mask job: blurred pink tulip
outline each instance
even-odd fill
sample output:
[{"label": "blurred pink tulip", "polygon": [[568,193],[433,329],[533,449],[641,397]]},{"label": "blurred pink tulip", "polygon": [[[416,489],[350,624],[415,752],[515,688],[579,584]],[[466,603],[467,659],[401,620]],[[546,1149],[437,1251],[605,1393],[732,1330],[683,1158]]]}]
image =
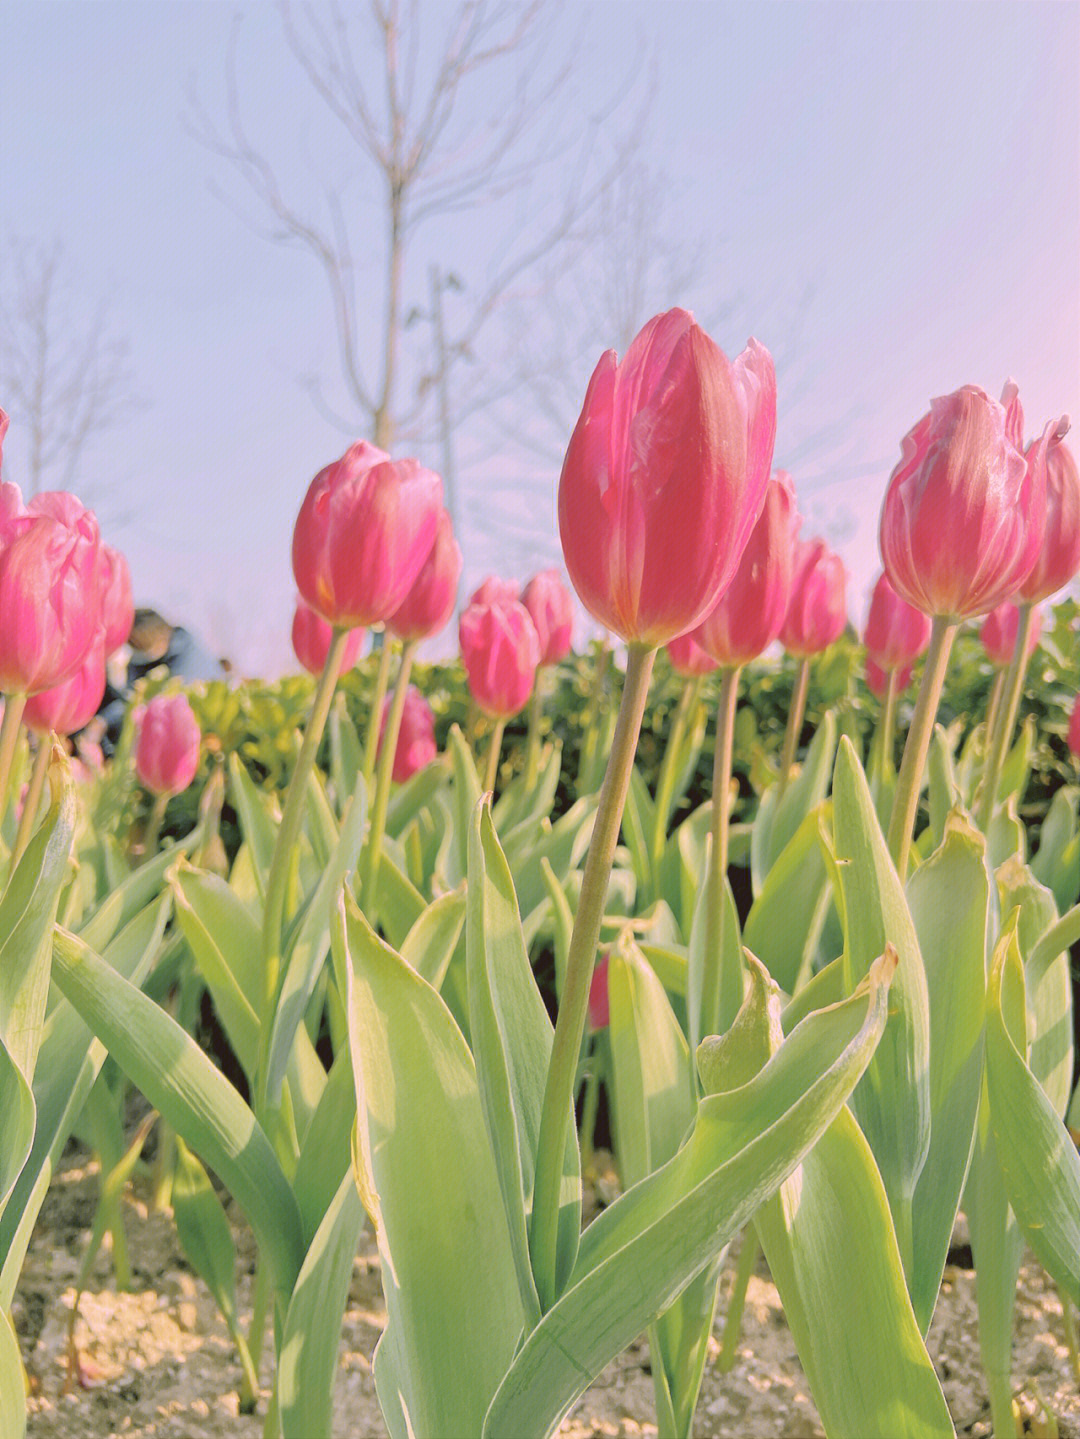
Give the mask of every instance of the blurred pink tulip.
[{"label": "blurred pink tulip", "polygon": [[2,458],[3,444],[9,424],[9,418],[6,412],[0,407],[0,466],[2,466]]},{"label": "blurred pink tulip", "polygon": [[569,652],[571,647],[573,622],[573,599],[556,569],[550,569],[537,574],[527,584],[522,596],[522,602],[532,618],[540,643],[540,665],[557,665]]},{"label": "blurred pink tulip", "polygon": [[715,672],[719,667],[719,663],[703,649],[694,636],[697,632],[693,631],[669,640],[665,646],[673,671],[684,678],[694,678]]},{"label": "blurred pink tulip", "polygon": [[480,708],[494,718],[508,718],[520,712],[532,694],[540,653],[539,638],[527,610],[518,601],[508,603],[472,605],[464,611],[459,622],[459,641],[470,690]]},{"label": "blurred pink tulip", "polygon": [[[295,654],[302,666],[312,674],[318,676],[322,674],[333,637],[333,627],[310,607],[302,598],[298,596],[292,624],[291,637]],[[341,663],[341,674],[355,666],[365,636],[365,629],[358,627],[349,631]]]},{"label": "blurred pink tulip", "polygon": [[315,476],[304,499],[294,529],[292,556],[294,573],[301,595],[314,610],[335,627],[350,628],[385,622],[401,606],[431,551],[442,505],[441,479],[414,459],[394,461],[381,450],[363,440]]},{"label": "blurred pink tulip", "polygon": [[731,668],[742,665],[762,654],[778,637],[790,603],[793,576],[796,514],[794,493],[789,474],[778,470],[767,485],[763,507],[731,584],[693,634],[697,641],[722,667]]},{"label": "blurred pink tulip", "polygon": [[[1046,502],[1046,521],[1043,543],[1033,569],[1017,590],[1017,598],[1029,603],[1047,598],[1069,583],[1080,569],[1080,477],[1074,457],[1063,441],[1069,429],[1069,420],[1063,417],[1058,423],[1045,450]],[[1040,442],[1033,442],[1026,451],[1029,464],[1038,462]]]},{"label": "blurred pink tulip", "polygon": [[610,1022],[610,1002],[608,984],[609,955],[605,951],[599,958],[594,969],[589,990],[588,1006],[589,1028],[594,1032],[607,1028]]},{"label": "blurred pink tulip", "polygon": [[136,771],[142,784],[155,795],[175,795],[186,789],[194,777],[198,767],[201,735],[197,720],[184,694],[157,695],[143,708],[139,722],[135,758]]},{"label": "blurred pink tulip", "polygon": [[[868,687],[873,695],[879,699],[884,699],[888,687],[889,673],[881,668],[868,654],[865,663],[865,676]],[[894,669],[896,694],[906,690],[910,682],[912,673],[912,666],[909,662]]]},{"label": "blurred pink tulip", "polygon": [[897,594],[886,574],[882,573],[878,578],[872,596],[863,641],[869,657],[884,674],[908,665],[928,648],[932,625],[928,617]]},{"label": "blurred pink tulip", "polygon": [[450,620],[456,604],[458,583],[462,566],[462,553],[453,534],[450,513],[443,508],[439,515],[433,546],[416,579],[401,605],[387,621],[387,629],[403,640],[421,640],[439,633]]},{"label": "blurred pink tulip", "polygon": [[521,600],[521,589],[517,582],[495,576],[488,576],[477,588],[469,598],[466,608],[475,604],[494,604]]},{"label": "blurred pink tulip", "polygon": [[17,522],[26,512],[19,487],[14,483],[0,482],[0,548],[20,530]]},{"label": "blurred pink tulip", "polygon": [[[1016,604],[1006,603],[997,607],[986,616],[980,628],[980,638],[989,659],[995,667],[1004,668],[1011,663],[1016,646],[1019,623],[1019,612]],[[1038,645],[1042,626],[1042,614],[1039,605],[1032,609],[1032,621],[1025,659],[1029,661]]]},{"label": "blurred pink tulip", "polygon": [[97,712],[104,696],[106,684],[104,635],[100,630],[83,664],[73,676],[59,685],[29,696],[23,714],[23,721],[29,728],[43,734],[53,731],[64,736],[74,734],[88,724]]},{"label": "blurred pink tulip", "polygon": [[1072,709],[1067,736],[1068,746],[1075,757],[1080,758],[1080,695],[1078,695]]},{"label": "blurred pink tulip", "polygon": [[1006,406],[989,398],[983,390],[971,385],[932,401],[930,410],[902,441],[902,458],[889,480],[880,519],[880,547],[885,570],[898,594],[926,614],[956,620],[985,614],[1014,595],[1033,567],[1042,546],[1045,515],[1045,462],[1039,459],[1049,441],[1050,426],[1027,461],[1015,442],[1023,426],[1014,385],[1005,387]]},{"label": "blurred pink tulip", "polygon": [[102,615],[105,633],[104,643],[106,657],[110,656],[127,641],[134,619],[134,611],[130,573],[127,561],[123,554],[111,546],[105,544],[102,548],[103,560],[103,588]]},{"label": "blurred pink tulip", "polygon": [[28,513],[7,522],[0,551],[0,690],[9,693],[33,694],[60,684],[78,672],[92,644],[100,622],[100,558],[97,544],[88,538],[82,528],[70,529],[58,520],[42,514]]},{"label": "blurred pink tulip", "polygon": [[[428,702],[415,686],[407,687],[391,776],[395,783],[402,783],[432,762],[437,754],[434,715]],[[379,750],[381,750],[393,697],[387,696],[380,721]]]},{"label": "blurred pink tulip", "polygon": [[560,533],[569,576],[585,607],[600,623],[631,643],[656,647],[694,627],[713,607],[731,581],[761,509],[771,466],[776,420],[775,374],[770,353],[753,339],[733,364],[684,310],[674,309],[651,320],[634,340],[622,362],[609,350],[596,365],[562,468],[558,505]]},{"label": "blurred pink tulip", "polygon": [[797,658],[807,658],[824,650],[841,635],[847,622],[846,593],[846,572],[840,557],[831,551],[824,540],[796,541],[790,602],[779,636],[786,650]]}]

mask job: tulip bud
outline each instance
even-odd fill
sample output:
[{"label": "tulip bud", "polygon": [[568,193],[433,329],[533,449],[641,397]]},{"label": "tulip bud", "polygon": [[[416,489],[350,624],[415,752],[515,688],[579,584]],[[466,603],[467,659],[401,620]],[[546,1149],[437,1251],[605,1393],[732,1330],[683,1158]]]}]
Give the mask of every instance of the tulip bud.
[{"label": "tulip bud", "polygon": [[105,693],[106,679],[104,636],[100,631],[83,663],[73,676],[59,685],[29,696],[23,714],[23,723],[42,735],[52,731],[65,736],[72,735],[86,726],[98,711]]},{"label": "tulip bud", "polygon": [[[901,460],[889,479],[880,520],[880,547],[886,573],[899,595],[928,615],[954,620],[985,614],[1014,595],[1036,562],[1042,543],[1045,514],[1045,463],[1039,463],[1037,450],[1029,464],[1014,440],[1019,431],[1018,404],[1010,387],[1005,388],[1009,409],[970,384],[950,395],[932,401],[930,412],[904,437]],[[1038,444],[1046,446],[1050,430]]]},{"label": "tulip bud", "polygon": [[863,639],[868,655],[880,672],[887,674],[904,666],[910,668],[911,662],[926,650],[931,636],[931,623],[928,617],[897,594],[886,574],[882,573],[875,584]]},{"label": "tulip bud", "polygon": [[[888,688],[889,673],[884,670],[868,655],[865,664],[865,675],[868,688],[877,699],[884,699]],[[899,693],[906,689],[910,683],[912,672],[912,666],[909,662],[894,670],[895,680],[895,691]]]},{"label": "tulip bud", "polygon": [[156,695],[145,707],[141,715],[135,757],[136,772],[143,785],[155,795],[175,795],[186,789],[194,777],[198,767],[201,734],[196,718],[184,694]]},{"label": "tulip bud", "polygon": [[824,650],[842,634],[847,621],[846,596],[846,572],[840,557],[831,551],[824,540],[796,541],[790,602],[779,636],[789,653],[799,658],[807,658]]},{"label": "tulip bud", "polygon": [[[301,665],[310,673],[317,676],[322,674],[333,638],[334,628],[298,596],[292,624],[291,635],[294,652]],[[365,636],[365,630],[359,627],[349,631],[341,663],[341,674],[355,666]]]},{"label": "tulip bud", "polygon": [[789,607],[794,565],[795,497],[789,474],[779,470],[768,483],[763,506],[730,586],[693,634],[699,643],[721,665],[727,668],[739,667],[763,653],[778,637]]},{"label": "tulip bud", "polygon": [[0,692],[31,694],[54,687],[76,674],[89,651],[100,623],[100,562],[97,546],[79,529],[69,529],[59,521],[42,514],[27,513],[7,522],[0,552]]},{"label": "tulip bud", "polygon": [[304,600],[335,628],[351,628],[385,622],[400,608],[432,549],[442,503],[442,480],[414,459],[396,461],[363,440],[315,476],[304,499],[293,531],[292,560],[297,585]]},{"label": "tulip bud", "polygon": [[[980,628],[980,638],[989,659],[995,667],[1004,668],[1011,663],[1016,646],[1019,624],[1019,613],[1017,605],[1006,603],[997,607],[986,616]],[[1038,645],[1042,626],[1042,615],[1039,607],[1035,606],[1032,611],[1031,624],[1025,661],[1029,661]]]},{"label": "tulip bud", "polygon": [[753,339],[733,365],[686,311],[676,309],[653,318],[635,338],[621,364],[611,350],[602,356],[594,372],[562,467],[558,506],[560,533],[570,579],[589,613],[629,643],[655,647],[693,628],[713,607],[733,577],[761,508],[771,465],[776,420],[775,377],[771,355]]},{"label": "tulip bud", "polygon": [[103,564],[103,587],[102,616],[105,633],[104,641],[106,658],[110,656],[127,641],[134,621],[134,611],[130,573],[127,561],[121,552],[105,544],[102,548]]},{"label": "tulip bud", "polygon": [[526,704],[533,690],[540,653],[539,639],[529,614],[519,602],[471,606],[463,612],[459,624],[459,639],[470,690],[480,708],[494,718],[508,718],[518,713]]},{"label": "tulip bud", "polygon": [[492,576],[488,576],[469,597],[467,608],[476,604],[494,604],[520,601],[521,597],[520,587],[515,581]]},{"label": "tulip bud", "polygon": [[1073,755],[1080,759],[1080,695],[1078,695],[1072,710],[1067,735],[1068,746]]},{"label": "tulip bud", "polygon": [[673,671],[684,678],[694,678],[715,672],[720,665],[695,639],[696,630],[667,641],[666,649]]},{"label": "tulip bud", "polygon": [[[402,783],[432,762],[437,754],[434,715],[428,702],[415,686],[409,685],[406,692],[391,777],[395,783]],[[381,752],[388,718],[393,700],[393,696],[388,696],[382,710],[378,747]]]},{"label": "tulip bud", "polygon": [[610,1020],[610,1002],[608,984],[609,955],[605,951],[599,958],[595,966],[591,980],[588,1001],[589,1028],[594,1032],[608,1027]]},{"label": "tulip bud", "polygon": [[530,580],[522,595],[522,602],[532,618],[540,643],[540,665],[556,665],[570,652],[573,623],[573,601],[557,570],[551,569],[539,573]]},{"label": "tulip bud", "polygon": [[[1069,583],[1080,569],[1080,477],[1075,460],[1063,440],[1069,429],[1069,419],[1061,418],[1045,449],[1046,521],[1043,543],[1032,571],[1017,589],[1017,597],[1028,603],[1046,598]],[[1041,441],[1032,443],[1026,453],[1029,465],[1039,463]]]},{"label": "tulip bud", "polygon": [[439,633],[448,622],[454,610],[462,564],[461,551],[453,535],[451,518],[448,510],[442,509],[439,515],[433,546],[418,576],[401,605],[387,621],[387,628],[402,640],[420,640]]}]

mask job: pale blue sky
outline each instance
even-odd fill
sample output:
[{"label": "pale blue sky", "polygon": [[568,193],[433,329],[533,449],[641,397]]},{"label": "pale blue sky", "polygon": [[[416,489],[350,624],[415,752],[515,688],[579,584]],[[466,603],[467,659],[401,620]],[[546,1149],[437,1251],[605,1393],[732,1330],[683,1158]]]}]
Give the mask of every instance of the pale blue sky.
[{"label": "pale blue sky", "polygon": [[[777,465],[791,468],[809,530],[830,526],[855,578],[851,606],[859,618],[876,565],[876,520],[883,488],[905,432],[935,396],[972,381],[996,394],[1009,373],[1019,381],[1030,433],[1063,411],[1080,421],[1080,7],[1075,3],[756,3],[609,3],[568,6],[552,37],[552,53],[577,33],[579,98],[566,108],[580,128],[644,52],[654,57],[658,82],[639,152],[668,182],[657,194],[658,233],[699,247],[703,260],[688,291],[668,294],[657,274],[652,309],[679,303],[719,319],[713,334],[731,354],[753,333],[779,357]],[[233,188],[237,208],[257,214],[227,168],[193,140],[183,122],[191,76],[208,111],[223,115],[225,46],[237,14],[239,83],[246,121],[300,204],[319,205],[315,176],[337,179],[346,160],[284,47],[274,6],[166,0],[6,0],[0,62],[0,244],[12,235],[62,239],[89,297],[110,294],[147,406],[88,453],[78,488],[107,515],[127,508],[133,517],[109,536],[130,554],[137,598],[196,628],[254,673],[291,668],[289,543],[294,516],[311,475],[349,443],[309,402],[301,377],[321,371],[340,402],[334,333],[323,279],[308,256],[266,243],[210,187]],[[553,514],[558,467],[492,448],[491,429],[478,425],[458,438],[467,579],[508,568],[521,579],[560,558]],[[423,232],[407,277],[412,302],[423,302],[430,260],[452,267],[479,290],[500,224],[529,214],[504,207]],[[486,528],[493,504],[536,538],[527,553]],[[364,177],[353,164],[350,203],[372,215],[374,261],[381,231]],[[5,451],[5,477],[19,480],[24,444],[13,426]],[[614,337],[600,332],[586,342],[591,363]],[[433,26],[448,13],[441,0],[427,0]],[[437,445],[419,453],[439,469]],[[588,378],[576,358],[571,386]],[[503,424],[530,424],[510,409]]]}]

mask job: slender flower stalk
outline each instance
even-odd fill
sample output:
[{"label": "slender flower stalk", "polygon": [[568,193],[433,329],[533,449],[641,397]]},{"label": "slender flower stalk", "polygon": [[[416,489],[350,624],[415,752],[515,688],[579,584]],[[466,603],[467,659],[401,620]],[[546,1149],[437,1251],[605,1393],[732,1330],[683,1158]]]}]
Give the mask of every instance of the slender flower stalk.
[{"label": "slender flower stalk", "polygon": [[[362,863],[361,882],[361,907],[373,928],[377,921],[377,883],[394,762],[406,699],[410,674],[418,642],[408,639],[403,645],[399,670],[383,736],[376,776],[375,795]],[[372,724],[378,731],[378,716]]]},{"label": "slender flower stalk", "polygon": [[394,645],[389,632],[384,630],[370,712],[363,759],[363,774],[369,791],[374,781],[379,740],[380,721],[389,687],[390,667]]},{"label": "slender flower stalk", "polygon": [[1005,683],[1006,670],[998,669],[995,674],[993,683],[988,701],[985,723],[985,742],[988,755],[997,720]]},{"label": "slender flower stalk", "polygon": [[0,721],[0,821],[6,810],[7,794],[23,711],[26,703],[26,694],[12,693],[6,696],[2,721]]},{"label": "slender flower stalk", "polygon": [[143,849],[143,862],[153,857],[157,851],[162,827],[168,803],[171,796],[166,792],[155,797],[145,835]]},{"label": "slender flower stalk", "polygon": [[32,836],[44,789],[44,785],[51,755],[52,743],[49,736],[41,735],[39,740],[21,816],[19,822],[12,857],[12,870],[17,865]]},{"label": "slender flower stalk", "polygon": [[803,657],[799,660],[790,704],[781,757],[780,774],[777,792],[777,805],[785,792],[796,757],[798,742],[804,719],[810,672],[810,657]]},{"label": "slender flower stalk", "polygon": [[560,1187],[575,1078],[588,1009],[588,999],[610,875],[656,653],[655,649],[631,642],[629,646],[623,694],[583,876],[579,902],[569,947],[566,977],[554,1035],[539,1130],[530,1243],[532,1263],[542,1308],[550,1308],[556,1296],[556,1248]]},{"label": "slender flower stalk", "polygon": [[889,849],[902,882],[906,876],[921,783],[950,653],[959,622],[944,616],[934,616],[923,678],[908,734],[897,782],[888,834]]},{"label": "slender flower stalk", "polygon": [[883,781],[893,762],[896,705],[899,686],[899,670],[889,670],[887,675],[885,693],[882,700],[882,708],[875,739],[875,768],[879,781]]},{"label": "slender flower stalk", "polygon": [[1001,769],[1014,731],[1021,693],[1029,661],[1029,644],[1033,623],[1033,604],[1023,601],[1018,607],[1018,618],[1016,642],[995,716],[995,725],[990,731],[990,743],[982,782],[978,812],[978,827],[986,833],[992,818]]},{"label": "slender flower stalk", "polygon": [[[486,759],[484,781],[484,791],[493,793],[497,782],[499,764],[506,721],[505,717],[498,717],[495,721],[489,743]],[[535,783],[535,775],[531,782]]]},{"label": "slender flower stalk", "polygon": [[703,676],[695,676],[684,683],[672,720],[657,782],[654,829],[651,839],[652,872],[657,891],[659,871],[663,856],[679,763],[690,722],[699,701],[703,684]]},{"label": "slender flower stalk", "polygon": [[706,943],[703,967],[700,1013],[703,1035],[713,1033],[720,1020],[720,969],[724,888],[728,864],[730,793],[733,753],[734,727],[741,667],[728,667],[721,672],[713,776],[712,817],[712,843],[708,878]]},{"label": "slender flower stalk", "polygon": [[[529,702],[525,779],[526,789],[531,789],[537,783],[541,750],[540,735],[540,726],[543,712],[546,666],[537,667],[535,685]],[[492,790],[494,780],[485,787]]]}]

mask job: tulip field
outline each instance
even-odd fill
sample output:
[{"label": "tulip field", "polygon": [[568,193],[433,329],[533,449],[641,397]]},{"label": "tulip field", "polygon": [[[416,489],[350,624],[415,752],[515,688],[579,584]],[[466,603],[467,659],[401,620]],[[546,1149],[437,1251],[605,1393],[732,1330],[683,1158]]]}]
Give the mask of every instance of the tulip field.
[{"label": "tulip field", "polygon": [[[1080,953],[1080,608],[1066,593],[1080,570],[1080,481],[1063,417],[1027,425],[1011,380],[998,401],[973,385],[934,400],[903,438],[880,512],[881,571],[858,639],[844,562],[800,525],[798,478],[772,468],[779,396],[771,353],[755,339],[731,361],[685,310],[673,309],[596,363],[557,483],[563,572],[490,579],[459,601],[462,560],[436,472],[361,439],[296,490],[294,652],[311,679],[184,688],[163,673],[137,685],[110,757],[81,740],[133,621],[128,568],[75,495],[0,490],[0,1439],[89,1432],[78,1406],[112,1382],[79,1339],[78,1295],[146,1280],[132,1225],[182,1257],[189,1332],[211,1328],[233,1376],[235,1430],[167,1418],[133,1428],[115,1407],[105,1433],[262,1433],[266,1439],[541,1439],[561,1433],[902,1439],[1080,1433],[1080,1117],[1070,952]],[[25,1276],[47,1272],[57,1193],[76,1155],[89,1199],[62,1352],[43,1360],[26,1341]],[[631,1407],[599,1413],[593,1387],[631,1359],[639,1380]],[[454,623],[461,662],[426,665],[417,649]],[[960,1254],[974,1275],[963,1339],[952,1317]],[[785,1350],[762,1328],[766,1276]],[[574,592],[604,638],[576,637]],[[1034,1293],[1047,1364],[1035,1365],[1030,1316]]]}]

